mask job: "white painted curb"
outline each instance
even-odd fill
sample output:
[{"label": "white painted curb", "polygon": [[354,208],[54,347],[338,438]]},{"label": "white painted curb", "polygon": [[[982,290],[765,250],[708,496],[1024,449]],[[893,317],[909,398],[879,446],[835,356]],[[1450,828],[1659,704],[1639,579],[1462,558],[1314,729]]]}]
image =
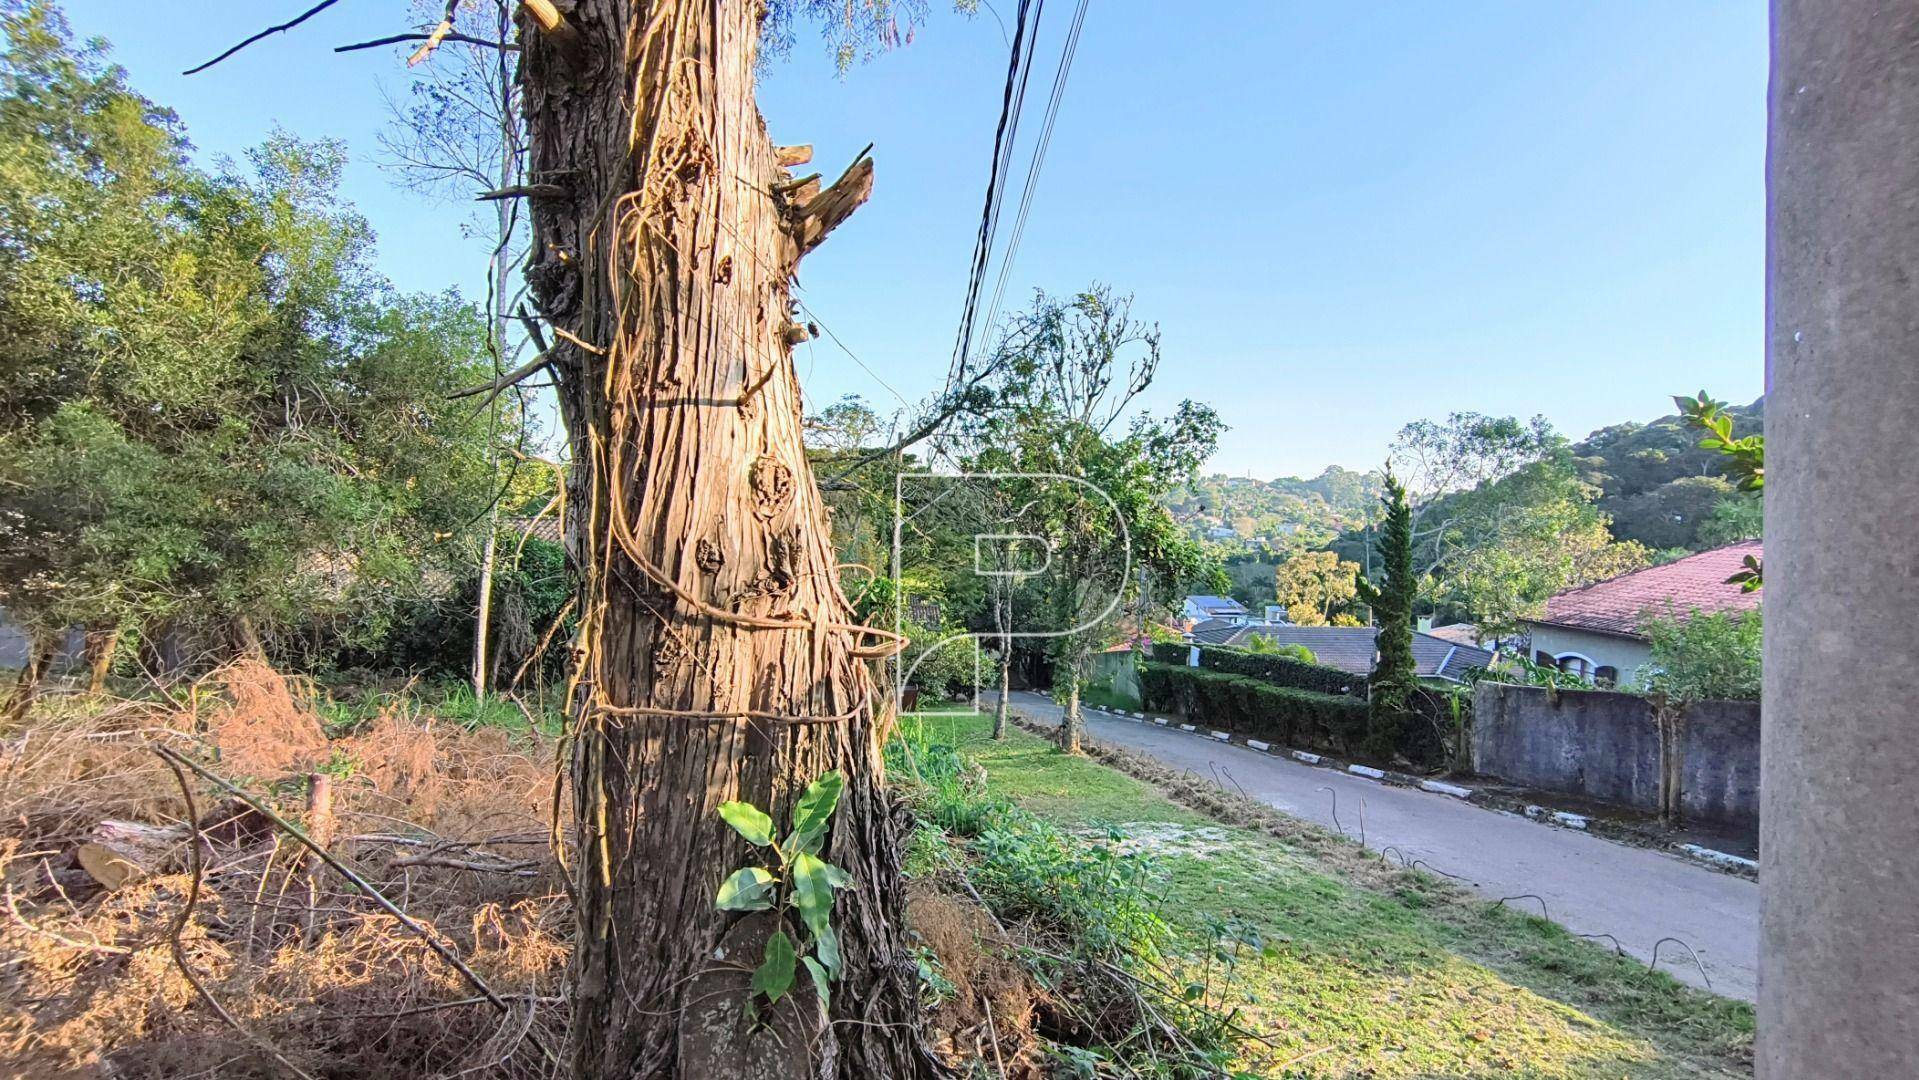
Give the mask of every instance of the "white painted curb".
[{"label": "white painted curb", "polygon": [[1219,741],[1226,742],[1230,741],[1230,732],[1213,730],[1211,734],[1213,738]]},{"label": "white painted curb", "polygon": [[1155,718],[1152,722],[1157,725],[1164,727],[1169,725],[1169,721],[1164,718]]},{"label": "white painted curb", "polygon": [[1385,777],[1384,771],[1374,768],[1356,764],[1346,767],[1349,773],[1382,781]]},{"label": "white painted curb", "polygon": [[1557,811],[1552,814],[1554,820],[1561,825],[1578,830],[1585,830],[1590,820],[1584,816],[1561,811]]},{"label": "white painted curb", "polygon": [[1758,868],[1757,861],[1693,844],[1685,844],[1679,849],[1689,856],[1706,862],[1724,867],[1743,869],[1756,872]]},{"label": "white painted curb", "polygon": [[1420,782],[1419,786],[1422,790],[1468,800],[1473,795],[1473,791],[1467,788],[1438,781],[1426,780]]},{"label": "white painted curb", "polygon": [[1134,718],[1144,720],[1146,715],[1142,712],[1134,712],[1131,714]]},{"label": "white painted curb", "polygon": [[1248,740],[1247,744],[1249,747],[1259,751],[1266,752],[1271,750],[1270,744],[1255,740]]},{"label": "white painted curb", "polygon": [[1179,724],[1179,729],[1185,732],[1196,732],[1197,729],[1195,725],[1189,724]]},{"label": "white painted curb", "polygon": [[1291,752],[1291,756],[1296,759],[1303,762],[1316,765],[1320,763],[1322,759],[1319,755],[1303,751],[1296,750]]}]

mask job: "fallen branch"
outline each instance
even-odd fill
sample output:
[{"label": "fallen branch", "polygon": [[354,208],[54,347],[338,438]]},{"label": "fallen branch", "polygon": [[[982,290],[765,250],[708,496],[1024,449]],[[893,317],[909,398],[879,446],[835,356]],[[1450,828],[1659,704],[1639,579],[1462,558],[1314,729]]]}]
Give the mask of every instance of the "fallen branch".
[{"label": "fallen branch", "polygon": [[123,947],[94,942],[81,941],[35,925],[20,911],[11,883],[7,883],[0,888],[4,890],[4,899],[9,912],[18,925],[29,932],[52,940],[66,947],[110,955],[130,955],[133,950]]},{"label": "fallen branch", "polygon": [[397,868],[409,868],[432,867],[465,870],[473,872],[505,874],[509,876],[528,877],[538,876],[538,862],[533,860],[486,862],[477,860],[459,859],[441,855],[423,854],[395,860],[388,865]]},{"label": "fallen branch", "polygon": [[[303,830],[233,783],[167,747],[155,746],[154,751],[178,771],[181,766],[209,781],[245,803],[333,869],[408,930],[417,936],[437,955],[452,967],[502,1014],[512,1015],[512,1007],[429,929],[394,904],[360,873],[317,843]],[[538,1039],[532,1039],[547,1059],[558,1065],[558,1057]],[[196,835],[194,846],[196,868],[198,864],[198,839]],[[192,815],[192,800],[189,794],[189,819]]]}]

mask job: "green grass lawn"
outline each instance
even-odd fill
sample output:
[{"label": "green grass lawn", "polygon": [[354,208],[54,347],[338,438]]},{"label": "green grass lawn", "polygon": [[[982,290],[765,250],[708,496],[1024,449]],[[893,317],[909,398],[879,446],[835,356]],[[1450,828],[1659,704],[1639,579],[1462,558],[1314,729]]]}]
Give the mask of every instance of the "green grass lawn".
[{"label": "green grass lawn", "polygon": [[1160,790],[1093,760],[1062,756],[1048,742],[1016,730],[996,744],[987,717],[949,716],[906,717],[940,741],[953,741],[987,772],[989,788],[1063,827],[1102,834],[1115,828],[1156,857],[1165,873],[1163,912],[1197,956],[1211,952],[1223,919],[1254,930],[1264,946],[1241,958],[1231,987],[1247,1027],[1268,1037],[1247,1062],[1266,1076],[1305,1078],[1654,1078],[1750,1076],[1751,1007],[1695,991],[1544,920],[1493,906],[1444,881],[1391,867],[1356,845],[1303,822],[1283,832],[1227,824],[1176,803]]}]

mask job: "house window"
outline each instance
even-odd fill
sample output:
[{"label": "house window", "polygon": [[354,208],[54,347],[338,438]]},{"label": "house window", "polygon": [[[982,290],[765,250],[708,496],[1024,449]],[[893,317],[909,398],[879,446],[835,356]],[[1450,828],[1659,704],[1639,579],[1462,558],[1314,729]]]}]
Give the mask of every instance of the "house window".
[{"label": "house window", "polygon": [[1593,679],[1596,684],[1602,687],[1611,688],[1618,684],[1618,669],[1610,665],[1601,665],[1594,670]]},{"label": "house window", "polygon": [[1556,665],[1559,670],[1582,678],[1591,678],[1593,673],[1593,665],[1589,659],[1579,654],[1568,654],[1557,658]]}]

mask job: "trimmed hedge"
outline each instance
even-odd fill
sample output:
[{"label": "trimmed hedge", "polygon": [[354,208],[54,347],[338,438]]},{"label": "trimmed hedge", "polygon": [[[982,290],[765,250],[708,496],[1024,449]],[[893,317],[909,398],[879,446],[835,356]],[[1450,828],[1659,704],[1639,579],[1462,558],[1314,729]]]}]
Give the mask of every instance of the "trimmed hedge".
[{"label": "trimmed hedge", "polygon": [[1252,653],[1227,647],[1201,648],[1201,665],[1222,672],[1254,678],[1279,686],[1330,694],[1354,696],[1363,699],[1367,696],[1368,677],[1324,665],[1308,663],[1285,656]]},{"label": "trimmed hedge", "polygon": [[1179,642],[1159,642],[1153,644],[1151,650],[1151,662],[1177,666],[1186,664],[1191,645]]},{"label": "trimmed hedge", "polygon": [[1347,753],[1364,741],[1367,723],[1367,707],[1365,699],[1277,685],[1253,677],[1154,661],[1143,666],[1141,680],[1146,706],[1150,711],[1176,713],[1215,729],[1284,745]]},{"label": "trimmed hedge", "polygon": [[[1200,650],[1200,667],[1229,674],[1250,677],[1273,685],[1328,694],[1347,695],[1363,699],[1367,697],[1368,677],[1323,665],[1306,663],[1289,657],[1254,653],[1227,647],[1201,645]],[[1181,643],[1161,643],[1153,646],[1152,661],[1171,665],[1185,665],[1191,646]]]}]

